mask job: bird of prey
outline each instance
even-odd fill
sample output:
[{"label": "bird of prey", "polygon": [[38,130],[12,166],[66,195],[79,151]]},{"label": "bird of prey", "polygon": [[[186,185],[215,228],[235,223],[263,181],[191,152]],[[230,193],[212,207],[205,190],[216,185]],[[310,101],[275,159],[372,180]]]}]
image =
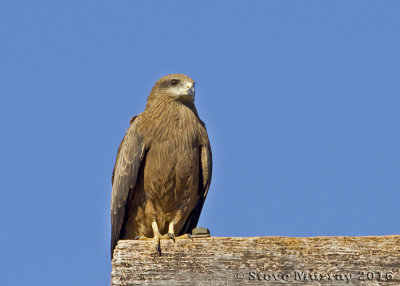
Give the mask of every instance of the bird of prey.
[{"label": "bird of prey", "polygon": [[129,127],[119,147],[112,178],[111,219],[112,228],[111,232],[111,257],[119,239],[144,239],[152,240],[156,250],[161,256],[160,239],[171,239],[189,237],[192,229],[196,227],[211,182],[212,164],[212,157],[210,145],[205,125],[200,119],[194,104],[194,81],[188,76],[181,74],[171,74],[158,79],[151,91],[144,111],[131,119]]}]

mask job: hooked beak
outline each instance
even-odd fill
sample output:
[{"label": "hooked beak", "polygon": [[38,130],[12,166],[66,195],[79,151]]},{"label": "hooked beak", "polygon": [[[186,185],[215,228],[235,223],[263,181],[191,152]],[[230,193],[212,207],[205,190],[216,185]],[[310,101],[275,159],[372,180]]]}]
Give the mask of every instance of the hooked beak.
[{"label": "hooked beak", "polygon": [[193,84],[189,89],[188,87],[187,94],[193,97],[195,96],[195,90]]},{"label": "hooked beak", "polygon": [[174,90],[173,89],[173,93],[176,97],[181,99],[182,100],[187,100],[192,101],[194,100],[195,92],[194,83],[188,82],[186,82],[185,85],[179,87],[181,88]]}]

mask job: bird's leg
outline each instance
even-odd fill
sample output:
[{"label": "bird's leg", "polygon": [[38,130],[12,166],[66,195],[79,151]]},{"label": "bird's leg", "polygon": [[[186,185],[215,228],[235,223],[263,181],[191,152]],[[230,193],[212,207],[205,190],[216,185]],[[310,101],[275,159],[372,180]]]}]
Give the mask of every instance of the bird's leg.
[{"label": "bird's leg", "polygon": [[158,229],[158,227],[156,221],[153,221],[152,224],[153,234],[153,238],[151,238],[143,236],[139,236],[135,237],[135,239],[140,240],[152,240],[156,251],[157,251],[158,255],[161,256],[161,252],[160,241],[161,237],[162,237]]},{"label": "bird's leg", "polygon": [[174,228],[174,224],[173,222],[169,223],[168,233],[164,235],[161,235],[158,228],[156,221],[152,221],[152,227],[154,236],[151,238],[143,236],[138,236],[134,238],[137,240],[152,240],[156,251],[160,257],[161,255],[160,239],[172,239],[175,243],[175,239],[190,239],[193,241],[192,235],[188,234],[184,234],[180,236],[176,237],[175,236]]},{"label": "bird's leg", "polygon": [[188,238],[192,240],[193,242],[192,236],[190,234],[186,234],[176,237],[175,235],[174,226],[174,222],[170,222],[169,224],[168,233],[162,236],[161,239],[172,239],[175,243],[175,239],[186,239]]},{"label": "bird's leg", "polygon": [[153,239],[153,243],[157,252],[160,257],[161,255],[160,239],[161,235],[158,229],[157,223],[154,220],[152,223],[152,227],[154,236]]},{"label": "bird's leg", "polygon": [[174,228],[174,222],[172,222],[169,224],[169,228],[167,236],[172,239],[175,243],[175,239],[186,239],[188,238],[192,240],[193,242],[192,236],[189,234],[184,234],[180,236],[176,237],[175,235]]},{"label": "bird's leg", "polygon": [[175,236],[174,227],[174,223],[172,222],[169,223],[168,233],[162,236],[161,238],[164,239],[172,239],[175,243]]}]

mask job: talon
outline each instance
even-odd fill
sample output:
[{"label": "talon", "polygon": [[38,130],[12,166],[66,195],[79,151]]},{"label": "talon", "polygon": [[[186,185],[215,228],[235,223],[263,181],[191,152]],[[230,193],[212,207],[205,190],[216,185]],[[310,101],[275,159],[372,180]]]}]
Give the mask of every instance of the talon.
[{"label": "talon", "polygon": [[141,236],[137,236],[133,239],[136,240],[140,240]]},{"label": "talon", "polygon": [[174,233],[168,233],[168,235],[167,233],[168,237],[172,239],[174,243],[175,241],[175,237]]},{"label": "talon", "polygon": [[192,235],[188,233],[186,234],[184,234],[174,238],[177,239],[189,239],[187,238],[191,239],[192,243],[193,241],[194,243]]},{"label": "talon", "polygon": [[161,248],[159,243],[158,242],[155,246],[155,248],[159,256],[161,256]]}]

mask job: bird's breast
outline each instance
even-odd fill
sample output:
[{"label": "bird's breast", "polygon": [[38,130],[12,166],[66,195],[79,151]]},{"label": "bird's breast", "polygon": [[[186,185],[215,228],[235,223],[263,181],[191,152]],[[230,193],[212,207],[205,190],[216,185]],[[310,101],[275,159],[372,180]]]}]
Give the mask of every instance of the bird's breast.
[{"label": "bird's breast", "polygon": [[154,136],[146,156],[146,160],[144,170],[144,185],[146,196],[161,206],[165,212],[172,212],[176,209],[192,204],[198,195],[199,165],[199,150],[198,125],[185,118],[176,117],[168,122],[162,122],[157,131],[157,136]]}]

